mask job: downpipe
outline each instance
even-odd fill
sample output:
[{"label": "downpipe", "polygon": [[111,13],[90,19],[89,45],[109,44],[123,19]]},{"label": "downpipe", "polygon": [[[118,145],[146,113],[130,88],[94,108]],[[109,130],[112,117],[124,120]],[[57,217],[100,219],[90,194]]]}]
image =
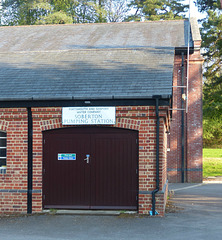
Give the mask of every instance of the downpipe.
[{"label": "downpipe", "polygon": [[28,177],[27,182],[28,180],[27,198],[27,214],[31,214],[32,212],[32,197],[33,179],[32,181],[33,175],[33,125],[32,112],[31,107],[29,107],[27,108],[28,116]]},{"label": "downpipe", "polygon": [[[181,182],[184,183],[185,181],[185,142],[184,125],[184,110],[182,110],[181,115]],[[181,80],[181,85],[184,86],[184,52],[182,52],[182,62],[181,69],[182,67]],[[184,109],[184,104],[183,100],[184,90],[182,86],[181,91],[181,109]]]},{"label": "downpipe", "polygon": [[152,208],[151,215],[154,216],[158,214],[156,211],[156,200],[155,196],[156,194],[159,190],[159,127],[160,123],[159,110],[159,98],[156,98],[156,108],[155,106],[156,114],[156,146],[156,189],[152,191]]}]

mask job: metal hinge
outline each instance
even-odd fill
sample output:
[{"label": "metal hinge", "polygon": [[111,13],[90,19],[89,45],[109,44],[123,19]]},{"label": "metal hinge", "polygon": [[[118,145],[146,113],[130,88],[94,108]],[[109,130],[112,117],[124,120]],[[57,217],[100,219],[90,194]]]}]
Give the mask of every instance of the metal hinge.
[{"label": "metal hinge", "polygon": [[138,200],[138,196],[136,196],[136,202]]},{"label": "metal hinge", "polygon": [[43,141],[45,145],[45,138]]},{"label": "metal hinge", "polygon": [[138,139],[136,139],[136,145],[138,143]]},{"label": "metal hinge", "polygon": [[45,195],[43,195],[43,199],[45,200]]},{"label": "metal hinge", "polygon": [[138,169],[136,169],[136,174],[138,174]]}]

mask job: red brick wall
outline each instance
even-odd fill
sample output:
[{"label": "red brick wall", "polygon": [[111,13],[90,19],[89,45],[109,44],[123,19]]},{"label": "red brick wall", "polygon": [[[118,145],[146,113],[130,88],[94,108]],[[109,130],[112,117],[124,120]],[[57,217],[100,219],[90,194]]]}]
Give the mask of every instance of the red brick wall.
[{"label": "red brick wall", "polygon": [[[181,136],[181,110],[175,110],[177,109],[181,109],[181,88],[177,88],[176,86],[181,86],[182,72],[182,60],[181,56],[176,55],[174,61],[173,88],[173,90],[172,109],[176,109],[172,111],[172,116],[170,125],[170,129],[169,142],[168,147],[170,148],[170,152],[168,152],[167,164],[168,172],[168,178],[169,182],[181,182],[181,143],[182,145]],[[184,80],[186,80],[186,73],[184,76]],[[184,66],[184,69],[186,69],[186,66]]]},{"label": "red brick wall", "polygon": [[[27,111],[23,108],[18,109],[0,109],[0,130],[7,131],[7,169],[6,174],[0,174],[0,197],[1,195],[0,213],[23,212],[27,212],[27,121]],[[151,200],[151,193],[156,187],[156,126],[155,107],[132,107],[116,107],[116,125],[112,127],[132,129],[139,131],[139,214],[148,214],[152,207]],[[32,108],[33,122],[33,212],[42,212],[42,131],[63,127],[61,121],[61,108]],[[168,119],[167,116],[167,109],[160,111],[160,191],[157,195],[156,209],[162,216],[164,213],[165,203],[167,194],[166,169],[166,131]]]},{"label": "red brick wall", "polygon": [[[185,152],[184,156],[185,162],[185,182],[202,182],[202,59],[199,50],[190,56],[189,67],[189,79],[188,110],[187,114],[184,110],[184,120]],[[169,182],[181,182],[182,178],[181,179],[182,139],[182,123],[181,119],[182,115],[182,110],[172,110],[172,115],[168,147],[170,147],[170,152],[168,152],[167,157],[168,178]],[[176,54],[174,62],[173,87],[173,102],[172,109],[182,109],[181,98],[182,93],[181,88],[176,88],[175,86],[182,86],[182,57]],[[184,84],[186,87],[187,71],[187,60],[185,55],[184,66]],[[186,101],[184,101],[184,108],[186,105]],[[186,94],[186,89],[184,91]]]},{"label": "red brick wall", "polygon": [[7,170],[6,174],[0,174],[0,189],[5,192],[0,192],[1,198],[0,212],[22,212],[26,211],[26,196],[27,194],[22,191],[27,188],[27,114],[26,109],[1,109],[0,117],[0,130],[7,131],[7,158],[9,159],[7,162]]},{"label": "red brick wall", "polygon": [[202,136],[203,132],[202,125],[202,58],[198,52],[196,52],[190,57],[189,74],[189,88],[188,105],[187,128],[187,157],[188,161],[187,166],[188,170],[187,175],[187,182],[202,182]]}]

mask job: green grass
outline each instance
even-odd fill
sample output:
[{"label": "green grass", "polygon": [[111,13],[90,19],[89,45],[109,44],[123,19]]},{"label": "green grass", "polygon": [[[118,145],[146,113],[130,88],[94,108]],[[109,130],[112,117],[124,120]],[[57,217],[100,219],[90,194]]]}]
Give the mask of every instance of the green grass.
[{"label": "green grass", "polygon": [[203,177],[218,176],[222,176],[222,149],[203,149]]},{"label": "green grass", "polygon": [[203,157],[206,158],[222,158],[222,149],[212,149],[204,148],[203,151]]}]

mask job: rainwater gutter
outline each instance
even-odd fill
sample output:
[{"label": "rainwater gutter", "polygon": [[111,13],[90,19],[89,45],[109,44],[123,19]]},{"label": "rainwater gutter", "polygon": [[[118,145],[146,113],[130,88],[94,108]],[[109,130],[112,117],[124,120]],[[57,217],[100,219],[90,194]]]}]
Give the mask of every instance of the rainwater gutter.
[{"label": "rainwater gutter", "polygon": [[156,211],[156,205],[155,207],[156,202],[155,195],[159,190],[159,127],[160,123],[159,110],[159,99],[157,96],[155,100],[156,104],[156,136],[156,189],[152,191],[152,216],[154,216],[158,214]]}]

